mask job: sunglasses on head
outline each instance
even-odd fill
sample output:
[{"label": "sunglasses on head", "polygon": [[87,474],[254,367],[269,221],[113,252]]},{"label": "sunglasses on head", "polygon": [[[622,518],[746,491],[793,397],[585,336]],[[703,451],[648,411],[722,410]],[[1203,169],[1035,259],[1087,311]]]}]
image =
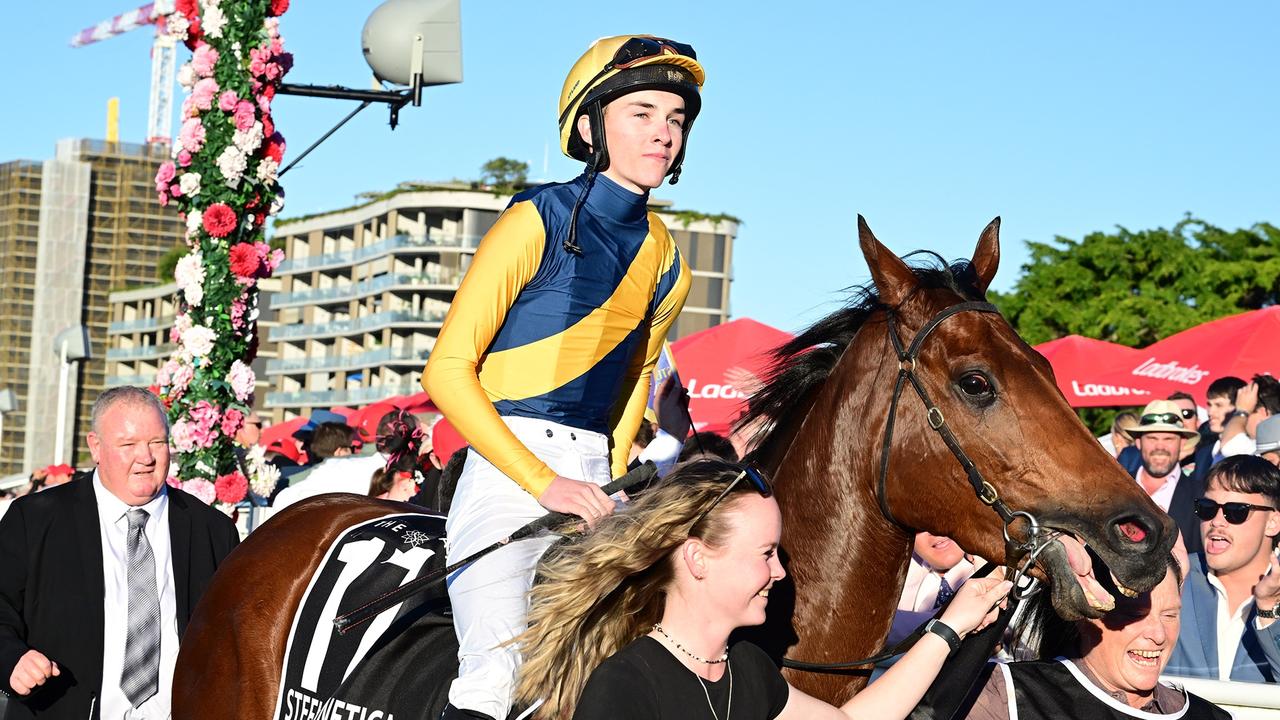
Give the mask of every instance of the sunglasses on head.
[{"label": "sunglasses on head", "polygon": [[[1181,425],[1181,416],[1177,413],[1160,413],[1156,414],[1146,414],[1141,416],[1140,421],[1140,425],[1166,424],[1177,425]],[[1194,415],[1194,411],[1183,411],[1186,412],[1192,412]]]},{"label": "sunglasses on head", "polygon": [[1200,498],[1194,501],[1194,511],[1199,519],[1206,522],[1211,521],[1216,517],[1220,507],[1227,522],[1236,525],[1244,523],[1252,510],[1267,511],[1276,509],[1269,506],[1254,505],[1242,502],[1229,502],[1220,504],[1213,500],[1206,498]]},{"label": "sunglasses on head", "polygon": [[716,498],[697,518],[690,527],[695,527],[700,524],[711,511],[741,482],[745,479],[761,497],[767,498],[772,496],[772,487],[760,472],[753,468],[744,466],[739,473]]}]

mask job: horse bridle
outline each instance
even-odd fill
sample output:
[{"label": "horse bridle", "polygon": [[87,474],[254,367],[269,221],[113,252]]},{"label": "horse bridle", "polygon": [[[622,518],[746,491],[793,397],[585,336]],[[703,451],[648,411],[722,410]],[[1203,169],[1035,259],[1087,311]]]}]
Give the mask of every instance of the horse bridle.
[{"label": "horse bridle", "polygon": [[[1003,522],[1003,534],[1006,546],[1006,561],[1013,574],[1015,600],[1023,600],[1040,591],[1039,581],[1033,577],[1025,588],[1020,582],[1040,554],[1059,533],[1045,531],[1035,517],[1028,512],[1011,510],[965,452],[947,423],[942,411],[931,398],[915,372],[918,357],[924,342],[946,319],[964,312],[999,314],[999,310],[989,302],[965,301],[950,306],[937,313],[916,333],[909,346],[904,347],[899,336],[895,309],[886,309],[887,332],[898,359],[899,368],[890,406],[882,447],[879,478],[877,482],[876,497],[883,517],[912,535],[916,532],[895,518],[888,505],[886,487],[890,463],[890,454],[898,406],[904,386],[909,382],[925,405],[928,424],[942,439],[962,467],[977,498],[996,512]],[[1020,542],[1013,539],[1009,528],[1020,516],[1028,525],[1026,539]]]},{"label": "horse bridle", "polygon": [[[941,409],[934,403],[915,372],[917,359],[924,341],[947,318],[963,312],[1000,314],[993,304],[977,301],[965,301],[948,307],[934,315],[917,333],[908,347],[904,348],[898,333],[894,308],[886,309],[887,329],[899,366],[882,445],[880,469],[875,496],[883,517],[912,536],[916,531],[896,519],[889,508],[886,496],[886,485],[890,462],[890,454],[897,411],[903,388],[909,382],[921,399],[926,409],[929,426],[940,435],[963,469],[978,499],[997,513],[1003,522],[1003,535],[1006,547],[1006,563],[1012,572],[1013,587],[1010,593],[1021,605],[1042,590],[1039,579],[1026,574],[1039,556],[1060,533],[1045,530],[1030,512],[1010,509],[968,456],[947,424]],[[782,666],[809,672],[838,672],[880,663],[905,652],[925,633],[926,624],[922,624],[896,646],[871,657],[836,663],[811,663],[783,657]],[[1026,539],[1020,542],[1011,537],[1010,527],[1019,517],[1028,524]]]}]

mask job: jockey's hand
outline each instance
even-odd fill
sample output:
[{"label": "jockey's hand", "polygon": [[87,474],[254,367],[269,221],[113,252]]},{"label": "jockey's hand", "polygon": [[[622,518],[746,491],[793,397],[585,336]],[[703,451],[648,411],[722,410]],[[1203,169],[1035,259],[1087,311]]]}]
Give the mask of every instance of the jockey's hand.
[{"label": "jockey's hand", "polygon": [[613,512],[615,504],[596,484],[557,476],[539,497],[538,502],[545,508],[551,511],[575,515],[584,519],[589,527],[593,527],[596,522]]},{"label": "jockey's hand", "polygon": [[978,579],[970,579],[961,586],[940,619],[944,623],[950,627],[962,638],[970,633],[984,628],[996,619],[1000,608],[1005,602],[1013,583],[998,577],[987,577]]},{"label": "jockey's hand", "polygon": [[9,685],[18,695],[28,695],[33,690],[43,684],[47,679],[60,675],[60,671],[57,664],[35,649],[30,649],[20,658],[11,674]]}]

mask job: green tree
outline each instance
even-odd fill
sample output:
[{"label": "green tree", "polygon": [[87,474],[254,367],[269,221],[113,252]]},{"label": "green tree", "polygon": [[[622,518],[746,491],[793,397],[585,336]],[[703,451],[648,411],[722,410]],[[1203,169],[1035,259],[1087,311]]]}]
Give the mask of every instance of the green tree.
[{"label": "green tree", "polygon": [[[1177,332],[1220,317],[1280,303],[1280,229],[1266,223],[1229,232],[1189,216],[1170,229],[1133,231],[1120,227],[1113,233],[1094,232],[1079,240],[1060,237],[1049,243],[1027,242],[1031,255],[1011,293],[992,293],[992,299],[1026,341],[1034,345],[1074,333],[1140,348]],[[1116,411],[1109,409],[1079,409],[1081,420],[1098,435],[1107,430]]]},{"label": "green tree", "polygon": [[1121,227],[1112,233],[1094,232],[1078,240],[1058,236],[1053,242],[1027,242],[1031,255],[1011,293],[993,293],[993,300],[1028,343],[1040,343],[1073,333],[1141,348],[1177,332],[1220,317],[1280,302],[1280,229],[1267,223],[1229,232],[1189,216],[1170,229],[1134,231]]},{"label": "green tree", "polygon": [[499,157],[486,162],[481,169],[481,182],[504,192],[510,192],[517,188],[526,184],[529,168],[528,163],[504,157]]}]

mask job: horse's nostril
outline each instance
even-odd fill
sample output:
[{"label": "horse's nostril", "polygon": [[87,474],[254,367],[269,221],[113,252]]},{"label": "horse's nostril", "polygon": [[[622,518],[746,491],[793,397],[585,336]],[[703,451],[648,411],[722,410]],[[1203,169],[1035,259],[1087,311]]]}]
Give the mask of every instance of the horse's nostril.
[{"label": "horse's nostril", "polygon": [[1118,528],[1125,538],[1135,543],[1140,543],[1147,537],[1147,530],[1134,521],[1132,521],[1118,523]]}]

